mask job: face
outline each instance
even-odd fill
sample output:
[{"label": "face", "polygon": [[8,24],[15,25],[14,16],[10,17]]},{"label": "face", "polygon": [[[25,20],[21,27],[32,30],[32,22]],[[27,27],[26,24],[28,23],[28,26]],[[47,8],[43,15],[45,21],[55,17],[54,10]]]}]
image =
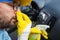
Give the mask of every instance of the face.
[{"label": "face", "polygon": [[9,4],[5,3],[0,3],[0,27],[3,28],[11,27],[16,26],[17,21],[16,20],[16,14],[15,16],[16,13],[14,9],[12,8],[14,7]]}]

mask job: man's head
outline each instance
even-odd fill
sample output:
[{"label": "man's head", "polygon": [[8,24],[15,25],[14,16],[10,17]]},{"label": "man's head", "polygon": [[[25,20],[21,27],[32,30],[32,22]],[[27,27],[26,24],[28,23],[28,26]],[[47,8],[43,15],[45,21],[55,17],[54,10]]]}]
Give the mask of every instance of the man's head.
[{"label": "man's head", "polygon": [[16,25],[16,18],[15,13],[16,15],[14,8],[13,10],[13,6],[11,4],[13,3],[4,3],[0,2],[0,28],[2,28],[11,27]]},{"label": "man's head", "polygon": [[[0,0],[0,28],[3,28],[15,26],[17,22],[16,21],[16,15],[14,14],[16,14],[15,10],[16,12],[16,6],[15,8],[13,3],[15,2],[20,5],[25,6],[26,6],[30,3],[31,3],[32,0],[14,0],[16,1],[12,0]],[[25,2],[29,1],[28,2],[28,3]],[[14,8],[14,9],[13,10],[13,8]]]}]

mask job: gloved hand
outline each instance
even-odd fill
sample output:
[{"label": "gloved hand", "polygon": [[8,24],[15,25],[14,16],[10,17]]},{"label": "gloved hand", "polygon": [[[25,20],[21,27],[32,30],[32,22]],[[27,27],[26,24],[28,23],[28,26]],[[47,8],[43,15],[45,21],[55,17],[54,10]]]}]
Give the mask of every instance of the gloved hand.
[{"label": "gloved hand", "polygon": [[41,35],[46,39],[48,39],[48,32],[47,34],[46,29],[50,27],[51,26],[45,25],[36,25],[36,28],[41,31]]},{"label": "gloved hand", "polygon": [[16,14],[18,22],[17,26],[18,30],[17,29],[18,33],[18,40],[28,40],[28,38],[30,31],[32,23],[28,16],[27,15],[23,13],[18,9],[17,14]]},{"label": "gloved hand", "polygon": [[45,30],[50,27],[47,25],[36,25],[36,27],[33,27],[30,32],[29,39],[30,40],[40,40],[41,39],[41,35],[46,39],[48,39],[48,34]]},{"label": "gloved hand", "polygon": [[32,29],[31,27],[29,38],[29,40],[40,40],[41,36],[41,31],[39,30],[35,27],[33,27]]}]

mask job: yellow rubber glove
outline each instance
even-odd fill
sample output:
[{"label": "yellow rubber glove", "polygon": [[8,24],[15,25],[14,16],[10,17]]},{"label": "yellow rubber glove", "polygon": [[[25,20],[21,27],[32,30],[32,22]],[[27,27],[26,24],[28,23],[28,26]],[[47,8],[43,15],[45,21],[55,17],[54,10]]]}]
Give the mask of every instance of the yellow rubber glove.
[{"label": "yellow rubber glove", "polygon": [[40,40],[41,38],[41,34],[38,34],[37,40]]},{"label": "yellow rubber glove", "polygon": [[17,26],[18,30],[17,29],[18,33],[18,40],[28,40],[28,38],[30,31],[32,23],[28,16],[27,15],[23,13],[18,9],[17,14],[16,14],[18,22]]},{"label": "yellow rubber glove", "polygon": [[48,39],[48,33],[43,29],[40,31],[42,32],[42,36],[46,39]]},{"label": "yellow rubber glove", "polygon": [[36,34],[40,34],[42,32],[35,27],[33,27],[32,29],[31,27],[30,33]]},{"label": "yellow rubber glove", "polygon": [[[41,35],[46,39],[48,39],[48,34],[45,30],[50,27],[47,25],[36,25],[36,27],[31,28],[30,35],[31,35],[29,39],[30,40],[36,40],[36,38],[34,38],[35,34],[37,35],[37,40],[40,40],[41,39]],[[33,34],[34,34],[34,35],[33,36]]]},{"label": "yellow rubber glove", "polygon": [[41,40],[40,39],[41,34],[40,36],[41,33],[42,32],[35,27],[33,27],[32,29],[31,27],[29,38],[29,40],[37,40],[35,39],[39,40],[37,39]]},{"label": "yellow rubber glove", "polygon": [[[48,39],[48,34],[45,30],[50,27],[47,25],[36,25],[36,28],[41,31],[41,35],[46,39]],[[41,37],[40,36],[40,38],[41,38]]]}]

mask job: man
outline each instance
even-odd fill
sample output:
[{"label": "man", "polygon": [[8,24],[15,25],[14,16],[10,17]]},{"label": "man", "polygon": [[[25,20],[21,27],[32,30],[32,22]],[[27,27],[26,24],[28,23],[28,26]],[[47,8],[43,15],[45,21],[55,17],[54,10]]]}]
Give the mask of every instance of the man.
[{"label": "man", "polygon": [[0,40],[11,40],[11,39],[8,34],[5,30],[5,28],[14,27],[16,25],[16,21],[15,10],[13,9],[13,5],[12,0],[0,0]]},{"label": "man", "polygon": [[[17,21],[16,21],[16,7],[15,8],[13,3],[12,0],[0,0],[0,40],[11,40],[11,38],[9,36],[8,33],[5,31],[5,28],[14,27],[16,25]],[[22,3],[22,0],[21,0],[21,2],[18,1],[16,2],[18,5],[22,5],[23,6],[27,5],[27,4],[31,3],[31,1],[29,0],[29,3],[25,4],[26,2],[23,0],[23,2],[25,2],[25,3]],[[23,35],[25,35],[25,39],[23,39],[23,40],[28,40],[28,37],[27,36],[29,35],[29,33],[28,34],[23,34],[21,36],[20,35],[18,37],[19,40],[22,40],[22,38],[21,37],[23,37]],[[31,27],[31,25],[30,26],[28,25],[28,28],[27,29],[29,28],[29,32],[30,32],[30,27]],[[21,31],[18,29],[19,32]],[[27,19],[26,22],[27,22]],[[23,25],[24,23],[22,25]],[[27,0],[28,1],[28,0]],[[14,1],[15,2],[15,1]],[[20,11],[20,10],[19,10]],[[30,20],[30,19],[29,20]],[[20,20],[21,21],[21,20]],[[22,27],[22,26],[21,27]],[[24,26],[25,27],[25,26]],[[19,27],[18,27],[19,28]]]}]

